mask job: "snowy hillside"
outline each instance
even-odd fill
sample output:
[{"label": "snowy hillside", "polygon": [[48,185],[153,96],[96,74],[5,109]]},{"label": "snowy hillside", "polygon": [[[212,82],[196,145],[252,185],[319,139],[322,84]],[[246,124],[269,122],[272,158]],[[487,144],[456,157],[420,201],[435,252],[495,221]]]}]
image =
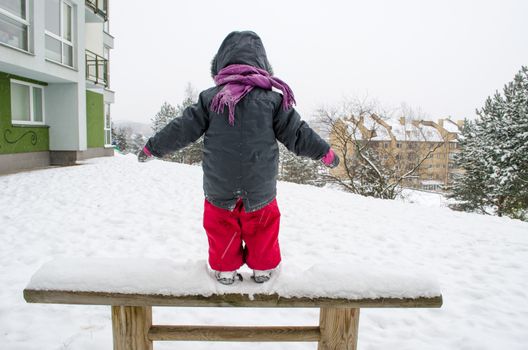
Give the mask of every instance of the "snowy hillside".
[{"label": "snowy hillside", "polygon": [[[359,349],[480,349],[526,349],[528,316],[528,224],[508,219],[453,212],[445,208],[360,197],[334,190],[279,182],[277,199],[281,213],[281,241],[284,269],[295,266],[309,267],[315,264],[384,267],[406,271],[418,269],[429,271],[439,279],[445,305],[440,309],[362,309],[359,333]],[[43,170],[0,177],[0,331],[3,349],[108,349],[112,344],[110,309],[105,307],[25,304],[21,292],[35,271],[43,264],[55,258],[88,257],[149,258],[198,261],[207,258],[207,241],[202,226],[203,201],[201,168],[157,161],[140,164],[130,155],[89,161],[80,166]],[[155,308],[154,324],[288,325],[317,325],[319,311],[307,309],[215,309]],[[217,344],[199,343],[181,343],[177,349],[316,349],[316,343]],[[172,343],[156,343],[156,349],[169,349],[177,347]]]}]

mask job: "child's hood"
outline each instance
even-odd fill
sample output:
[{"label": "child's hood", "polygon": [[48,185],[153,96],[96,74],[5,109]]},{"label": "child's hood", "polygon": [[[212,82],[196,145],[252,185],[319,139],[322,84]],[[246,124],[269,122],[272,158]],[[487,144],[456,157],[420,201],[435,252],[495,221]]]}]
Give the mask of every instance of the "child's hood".
[{"label": "child's hood", "polygon": [[213,59],[211,67],[211,74],[213,78],[220,70],[231,64],[245,64],[264,69],[271,74],[273,74],[272,68],[267,58],[266,52],[260,37],[255,33],[251,31],[234,31],[227,36],[222,43],[217,53]]}]

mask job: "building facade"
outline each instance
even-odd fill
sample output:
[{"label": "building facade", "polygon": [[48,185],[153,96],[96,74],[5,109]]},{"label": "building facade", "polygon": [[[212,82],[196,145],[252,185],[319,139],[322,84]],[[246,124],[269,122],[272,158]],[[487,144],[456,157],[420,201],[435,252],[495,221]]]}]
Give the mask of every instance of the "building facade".
[{"label": "building facade", "polygon": [[[392,169],[394,176],[399,177],[410,172],[402,182],[402,186],[431,191],[441,191],[452,183],[454,175],[463,171],[454,165],[454,156],[459,151],[458,138],[464,121],[455,122],[450,119],[441,119],[437,122],[425,120],[410,120],[402,117],[397,120],[385,120],[375,115],[371,115],[366,117],[358,118],[351,117],[337,125],[330,135],[330,139],[333,144],[339,144],[341,140],[346,139],[354,141],[347,144],[347,155],[353,163],[357,147],[353,146],[358,143],[367,148],[370,154],[374,155],[373,159],[379,166]],[[345,169],[342,164],[331,172],[335,177],[347,178]],[[344,139],[342,132],[348,133]]]},{"label": "building facade", "polygon": [[108,0],[0,0],[0,174],[53,165],[68,165],[88,158],[113,155],[111,135],[110,107],[114,100],[114,92],[110,89],[109,56],[115,40],[109,33]]}]

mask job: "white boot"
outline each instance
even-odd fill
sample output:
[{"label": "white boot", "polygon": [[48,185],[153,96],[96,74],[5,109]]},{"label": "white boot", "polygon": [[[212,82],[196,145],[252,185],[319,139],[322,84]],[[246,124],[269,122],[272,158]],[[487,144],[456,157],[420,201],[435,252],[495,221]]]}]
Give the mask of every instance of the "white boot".
[{"label": "white boot", "polygon": [[275,269],[270,269],[272,270],[253,270],[253,278],[256,283],[263,283],[269,281],[274,270]]},{"label": "white boot", "polygon": [[234,283],[237,276],[237,272],[236,270],[232,271],[216,271],[215,269],[214,273],[216,278],[219,283],[226,285],[230,285]]}]

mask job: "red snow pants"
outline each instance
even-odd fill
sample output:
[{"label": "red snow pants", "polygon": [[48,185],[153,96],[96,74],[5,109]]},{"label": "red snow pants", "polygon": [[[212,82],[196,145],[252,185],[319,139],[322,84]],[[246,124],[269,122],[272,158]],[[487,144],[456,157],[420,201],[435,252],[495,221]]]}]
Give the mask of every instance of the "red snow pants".
[{"label": "red snow pants", "polygon": [[233,211],[216,207],[205,199],[203,224],[208,238],[209,246],[209,263],[212,269],[219,271],[231,271],[236,270],[246,263],[250,269],[266,270],[275,268],[281,260],[278,238],[280,219],[280,212],[275,199],[270,203],[257,211],[246,213],[243,207],[243,201],[239,199]]}]

